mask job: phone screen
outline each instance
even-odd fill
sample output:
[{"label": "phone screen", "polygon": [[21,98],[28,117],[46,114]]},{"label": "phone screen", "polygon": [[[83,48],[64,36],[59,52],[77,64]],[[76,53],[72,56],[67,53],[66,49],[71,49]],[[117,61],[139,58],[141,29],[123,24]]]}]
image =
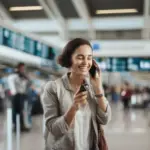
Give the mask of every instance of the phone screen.
[{"label": "phone screen", "polygon": [[78,93],[82,92],[87,91],[85,87],[83,86],[85,85],[81,85],[81,86]]}]

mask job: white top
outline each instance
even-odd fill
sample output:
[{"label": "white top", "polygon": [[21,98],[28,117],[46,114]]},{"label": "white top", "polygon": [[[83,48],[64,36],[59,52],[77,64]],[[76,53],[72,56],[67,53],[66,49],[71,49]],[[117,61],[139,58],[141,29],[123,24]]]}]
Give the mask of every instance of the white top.
[{"label": "white top", "polygon": [[9,88],[11,92],[12,95],[16,95],[14,94],[18,93],[24,94],[26,92],[27,84],[27,80],[23,79],[18,76],[18,74],[13,74],[9,76],[8,77],[8,82]]},{"label": "white top", "polygon": [[74,126],[75,143],[75,150],[90,150],[90,145],[91,147],[90,143],[91,143],[90,139],[91,123],[91,111],[88,104],[87,104],[83,107],[81,106],[77,112],[76,111]]}]

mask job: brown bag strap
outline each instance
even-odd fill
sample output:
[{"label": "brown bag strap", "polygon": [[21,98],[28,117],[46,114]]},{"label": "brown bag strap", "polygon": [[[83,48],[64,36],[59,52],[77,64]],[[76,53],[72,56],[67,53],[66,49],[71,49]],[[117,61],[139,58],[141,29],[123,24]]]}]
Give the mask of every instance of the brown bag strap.
[{"label": "brown bag strap", "polygon": [[97,119],[96,119],[98,131],[98,138],[99,142],[98,140],[98,146],[100,150],[108,150],[108,147],[106,139],[104,134],[104,130],[101,124],[99,124]]}]

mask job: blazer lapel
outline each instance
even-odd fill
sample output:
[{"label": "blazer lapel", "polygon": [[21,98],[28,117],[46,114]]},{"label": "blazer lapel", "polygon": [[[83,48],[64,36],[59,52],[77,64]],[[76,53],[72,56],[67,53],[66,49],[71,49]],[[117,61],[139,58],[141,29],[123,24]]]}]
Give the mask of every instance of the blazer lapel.
[{"label": "blazer lapel", "polygon": [[96,105],[97,105],[95,101],[94,100],[94,94],[93,96],[94,93],[92,87],[90,83],[90,81],[91,80],[87,79],[85,81],[88,85],[88,100],[89,106],[91,110],[92,114],[92,122],[94,130],[96,137],[97,142],[98,140],[98,129],[96,121]]}]

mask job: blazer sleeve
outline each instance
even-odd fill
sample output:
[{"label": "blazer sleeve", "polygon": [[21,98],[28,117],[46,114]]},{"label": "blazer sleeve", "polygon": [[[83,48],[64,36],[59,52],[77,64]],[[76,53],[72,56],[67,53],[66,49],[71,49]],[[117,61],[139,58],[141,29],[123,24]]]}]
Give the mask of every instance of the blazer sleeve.
[{"label": "blazer sleeve", "polygon": [[51,132],[54,136],[58,137],[62,136],[68,131],[68,127],[66,122],[64,118],[64,116],[60,116],[59,103],[57,96],[57,89],[55,81],[49,81],[46,85],[44,89],[44,91],[42,97],[42,103],[44,111],[45,124],[49,132]]},{"label": "blazer sleeve", "polygon": [[[91,86],[90,90],[91,88],[92,98],[96,103],[96,118],[98,123],[104,125],[106,125],[111,119],[111,108],[108,101],[106,97],[105,98],[105,102],[107,105],[106,111],[105,112],[99,107],[97,98],[95,97],[95,93],[92,86]],[[105,94],[103,89],[103,91],[104,96]]]},{"label": "blazer sleeve", "polygon": [[97,106],[97,112],[96,110],[97,113],[96,114],[97,120],[99,124],[106,125],[111,119],[111,108],[107,99],[105,97],[105,101],[107,105],[107,108],[105,113],[101,108],[100,108],[98,104],[97,104],[96,108]]}]

